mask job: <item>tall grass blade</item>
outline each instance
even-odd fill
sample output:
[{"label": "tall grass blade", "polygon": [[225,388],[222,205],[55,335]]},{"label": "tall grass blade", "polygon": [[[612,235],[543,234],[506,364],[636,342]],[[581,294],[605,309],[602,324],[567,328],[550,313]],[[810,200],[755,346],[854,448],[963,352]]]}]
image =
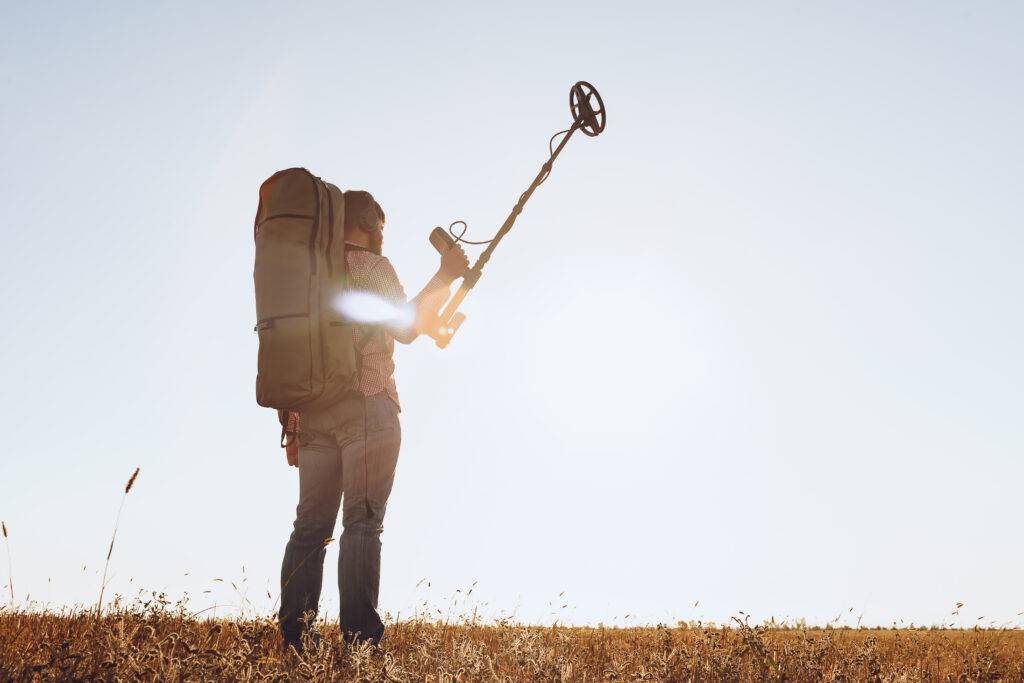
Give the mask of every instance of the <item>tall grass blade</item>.
[{"label": "tall grass blade", "polygon": [[108,550],[105,561],[100,593],[97,605],[96,615],[98,618],[101,614],[105,588],[107,584],[107,575],[110,562],[123,508],[128,494],[133,486],[140,471],[140,467],[136,467],[126,484],[117,515],[111,541]]}]

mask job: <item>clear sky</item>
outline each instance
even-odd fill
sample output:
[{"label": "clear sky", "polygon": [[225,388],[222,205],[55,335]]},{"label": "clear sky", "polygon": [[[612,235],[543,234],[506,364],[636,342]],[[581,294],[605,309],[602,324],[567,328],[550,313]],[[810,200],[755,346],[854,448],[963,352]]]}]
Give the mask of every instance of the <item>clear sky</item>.
[{"label": "clear sky", "polygon": [[[463,307],[469,320],[443,353],[426,338],[397,351],[404,443],[385,525],[381,607],[395,614],[441,608],[477,582],[467,604],[490,616],[607,624],[726,618],[742,610],[755,618],[940,623],[963,601],[956,623],[1024,623],[1021,483],[1024,478],[1024,365],[1022,183],[1024,176],[1024,10],[1019,3],[554,2],[502,3],[4,3],[0,9],[0,282],[2,286],[0,517],[9,526],[16,595],[57,604],[94,601],[121,491],[134,466],[143,468],[124,510],[107,594],[145,589],[192,595],[194,609],[242,603],[230,580],[262,611],[270,607],[297,497],[297,471],[286,466],[274,413],[256,406],[252,220],[260,182],[277,169],[301,164],[343,188],[372,190],[388,214],[385,248],[411,295],[438,265],[426,238],[432,227],[465,218],[472,238],[489,238],[546,158],[548,136],[569,125],[568,88],[581,78],[598,86],[610,113],[603,137],[574,137]],[[328,553],[323,606],[336,611],[336,545]]]}]

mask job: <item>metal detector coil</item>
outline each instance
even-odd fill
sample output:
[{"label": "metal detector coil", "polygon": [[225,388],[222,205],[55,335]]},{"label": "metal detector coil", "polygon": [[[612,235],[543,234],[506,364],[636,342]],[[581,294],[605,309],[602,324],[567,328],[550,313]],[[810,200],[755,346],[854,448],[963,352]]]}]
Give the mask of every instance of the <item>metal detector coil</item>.
[{"label": "metal detector coil", "polygon": [[[570,111],[573,117],[575,124],[579,126],[583,133],[592,137],[599,135],[604,130],[606,121],[604,103],[595,87],[586,81],[578,81],[570,91]],[[591,98],[596,99],[597,109],[592,108]]]},{"label": "metal detector coil", "polygon": [[557,147],[550,151],[550,155],[526,191],[522,193],[506,220],[492,239],[486,242],[487,246],[471,269],[464,276],[461,286],[448,302],[430,334],[439,348],[445,348],[466,317],[456,310],[480,278],[483,269],[500,241],[509,231],[536,188],[548,178],[554,162],[576,130],[580,130],[589,137],[595,137],[603,132],[606,124],[606,111],[603,101],[595,87],[586,81],[579,81],[570,88],[569,101],[573,123],[571,127],[554,135],[551,142],[559,135],[565,134]]}]

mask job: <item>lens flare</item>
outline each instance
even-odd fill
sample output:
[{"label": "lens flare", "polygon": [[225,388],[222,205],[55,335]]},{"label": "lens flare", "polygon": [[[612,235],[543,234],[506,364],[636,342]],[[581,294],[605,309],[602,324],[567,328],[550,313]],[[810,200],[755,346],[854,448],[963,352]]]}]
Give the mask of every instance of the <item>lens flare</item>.
[{"label": "lens flare", "polygon": [[354,290],[344,292],[335,299],[335,309],[348,319],[355,322],[373,324],[387,324],[399,327],[411,327],[415,320],[415,310],[413,306],[407,305],[397,305],[392,301],[370,292]]}]

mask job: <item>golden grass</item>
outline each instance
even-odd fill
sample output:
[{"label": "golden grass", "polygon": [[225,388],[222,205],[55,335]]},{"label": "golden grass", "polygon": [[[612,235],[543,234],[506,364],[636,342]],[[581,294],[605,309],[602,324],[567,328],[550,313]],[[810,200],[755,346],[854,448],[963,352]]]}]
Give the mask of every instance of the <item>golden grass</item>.
[{"label": "golden grass", "polygon": [[0,609],[0,681],[57,680],[318,680],[367,681],[593,681],[597,680],[716,681],[808,680],[877,681],[930,680],[957,681],[1024,681],[1024,632],[1017,630],[963,630],[795,629],[751,627],[737,620],[731,628],[625,628],[540,627],[503,623],[492,624],[407,621],[390,624],[381,649],[345,646],[337,635],[336,625],[318,621],[316,627],[324,639],[300,657],[283,655],[276,625],[269,619],[230,620],[193,618],[182,606],[176,608],[160,598],[128,608],[116,606],[98,619],[93,609],[45,613]]},{"label": "golden grass", "polygon": [[125,486],[108,550],[97,605],[54,612],[15,606],[8,526],[0,523],[8,555],[9,606],[0,606],[0,682],[50,680],[178,680],[441,681],[798,681],[805,680],[854,681],[1024,681],[1024,631],[1013,629],[867,629],[754,626],[735,617],[730,627],[699,626],[615,628],[524,625],[506,621],[484,625],[469,617],[456,624],[422,619],[390,623],[381,647],[347,645],[340,640],[336,623],[316,621],[313,628],[323,637],[317,644],[307,637],[305,654],[284,653],[276,623],[270,618],[202,619],[188,610],[186,597],[172,606],[162,592],[125,606],[119,597],[104,611],[103,596],[122,510],[140,470],[136,468]]}]

